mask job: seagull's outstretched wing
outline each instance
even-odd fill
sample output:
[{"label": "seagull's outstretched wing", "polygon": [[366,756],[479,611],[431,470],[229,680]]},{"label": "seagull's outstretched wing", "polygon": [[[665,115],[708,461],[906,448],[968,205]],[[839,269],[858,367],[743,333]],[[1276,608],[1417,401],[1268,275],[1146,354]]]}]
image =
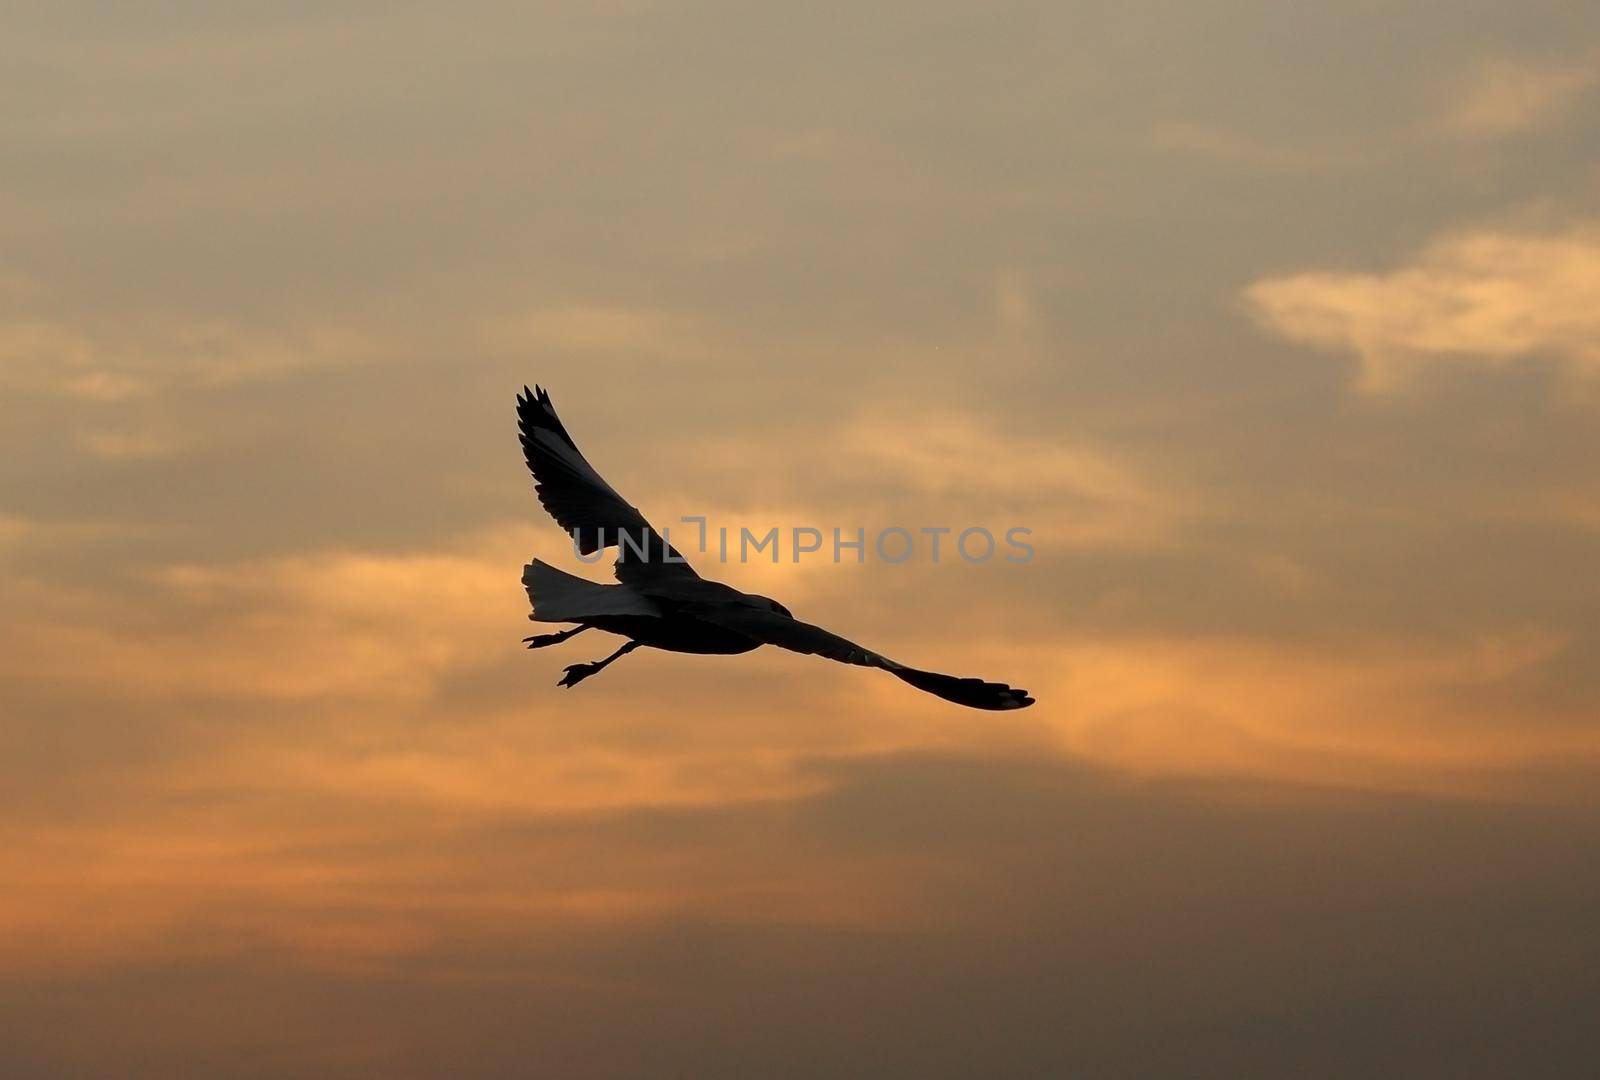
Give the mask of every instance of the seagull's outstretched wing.
[{"label": "seagull's outstretched wing", "polygon": [[693,569],[655,531],[641,513],[618,494],[585,459],[555,413],[549,395],[542,388],[524,389],[517,400],[520,441],[541,505],[574,540],[578,551],[586,556],[609,546],[619,546],[616,576],[624,583],[685,575],[696,579]]},{"label": "seagull's outstretched wing", "polygon": [[804,654],[811,654],[853,665],[882,668],[910,685],[955,703],[980,709],[1001,710],[1025,708],[1035,701],[1027,692],[1004,684],[925,671],[905,666],[821,628],[795,619],[781,612],[765,610],[744,604],[708,604],[689,605],[687,612],[697,618],[744,635],[754,640]]}]

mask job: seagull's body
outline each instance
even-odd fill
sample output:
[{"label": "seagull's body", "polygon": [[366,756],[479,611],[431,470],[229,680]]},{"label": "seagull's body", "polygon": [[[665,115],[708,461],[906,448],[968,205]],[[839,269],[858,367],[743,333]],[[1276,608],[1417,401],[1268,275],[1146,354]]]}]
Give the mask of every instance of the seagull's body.
[{"label": "seagull's body", "polygon": [[532,606],[532,621],[576,624],[572,629],[525,639],[530,649],[556,644],[593,627],[628,639],[621,648],[601,661],[569,666],[560,684],[571,687],[641,645],[681,653],[732,655],[748,652],[767,644],[842,662],[887,670],[909,684],[956,703],[984,709],[1017,709],[1034,703],[1027,693],[1002,684],[912,669],[796,618],[778,602],[703,578],[586,461],[559,420],[544,389],[525,389],[518,397],[519,430],[524,453],[541,505],[572,538],[580,555],[617,545],[616,585],[603,585],[566,573],[537,559],[525,567],[523,578]]}]

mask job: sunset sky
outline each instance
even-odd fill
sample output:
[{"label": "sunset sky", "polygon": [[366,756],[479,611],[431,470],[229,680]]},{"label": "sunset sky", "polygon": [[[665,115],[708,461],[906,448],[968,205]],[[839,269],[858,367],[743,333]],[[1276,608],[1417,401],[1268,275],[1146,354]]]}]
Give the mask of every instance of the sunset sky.
[{"label": "sunset sky", "polygon": [[[0,52],[0,1076],[41,1077],[1579,1076],[1600,1046],[1600,44],[1600,6],[1572,2],[816,3],[29,3],[8,10]],[[871,672],[768,649],[735,659],[640,652],[569,692],[560,668],[612,651],[600,633],[529,654],[521,565],[534,556],[602,581],[536,504],[515,438],[514,393],[537,381],[600,473],[659,525],[702,514],[713,527],[1031,527],[1032,561],[727,564],[690,552],[698,568],[902,661],[1026,686],[1039,704],[1010,714],[963,710]]]}]

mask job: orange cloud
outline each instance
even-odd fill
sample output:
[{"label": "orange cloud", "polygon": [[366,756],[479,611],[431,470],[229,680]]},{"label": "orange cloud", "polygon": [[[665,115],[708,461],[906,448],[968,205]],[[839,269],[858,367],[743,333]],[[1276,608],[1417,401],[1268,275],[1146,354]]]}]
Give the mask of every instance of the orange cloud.
[{"label": "orange cloud", "polygon": [[1591,377],[1600,371],[1600,313],[1592,299],[1600,293],[1600,228],[1590,225],[1556,235],[1479,231],[1448,237],[1431,245],[1409,266],[1385,274],[1312,272],[1258,280],[1243,291],[1247,306],[1264,327],[1296,343],[1355,354],[1361,362],[1360,387],[1369,394],[1393,391],[1424,365],[1446,363],[1504,365],[1534,356],[1548,356],[1576,375]]},{"label": "orange cloud", "polygon": [[1517,773],[1556,756],[1600,760],[1600,739],[1562,708],[1512,704],[1564,647],[1562,636],[1530,627],[1520,632],[1452,643],[1390,641],[1354,649],[1300,649],[1252,641],[1190,642],[1159,640],[1057,644],[1057,673],[1047,686],[1051,699],[1072,704],[1053,715],[1066,746],[1077,755],[1136,771],[1161,774],[1235,774],[1401,790],[1449,791],[1459,794],[1514,791],[1522,782]]}]

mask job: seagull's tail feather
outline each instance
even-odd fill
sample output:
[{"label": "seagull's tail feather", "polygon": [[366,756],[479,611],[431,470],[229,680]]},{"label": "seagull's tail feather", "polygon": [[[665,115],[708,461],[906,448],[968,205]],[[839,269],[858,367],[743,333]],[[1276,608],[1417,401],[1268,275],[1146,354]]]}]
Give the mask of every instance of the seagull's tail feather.
[{"label": "seagull's tail feather", "polygon": [[629,615],[659,615],[652,603],[626,586],[601,584],[567,573],[537,559],[525,566],[522,580],[532,605],[532,620],[548,622],[587,622],[599,617]]},{"label": "seagull's tail feather", "polygon": [[906,683],[949,701],[969,707],[992,710],[1006,710],[1024,708],[1033,704],[1035,700],[1024,690],[1016,689],[1001,683],[987,682],[977,678],[964,678],[895,665],[886,669]]}]

